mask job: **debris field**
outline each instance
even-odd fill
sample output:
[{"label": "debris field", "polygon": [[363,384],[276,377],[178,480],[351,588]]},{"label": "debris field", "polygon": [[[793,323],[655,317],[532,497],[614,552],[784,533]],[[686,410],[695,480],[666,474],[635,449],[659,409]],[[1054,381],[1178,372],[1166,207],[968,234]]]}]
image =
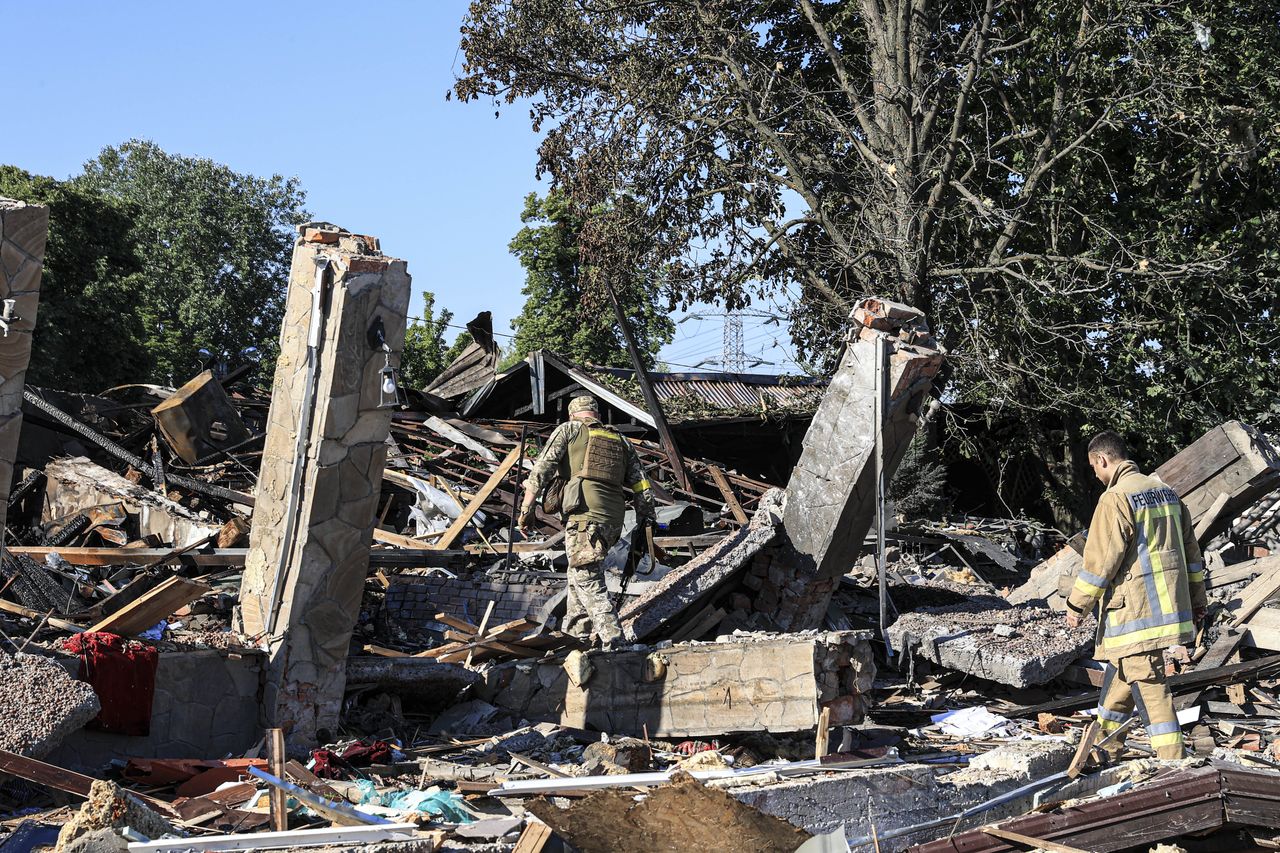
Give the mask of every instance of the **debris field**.
[{"label": "debris field", "polygon": [[[87,395],[34,387],[2,398],[0,450],[6,523],[0,591],[0,849],[160,851],[267,849],[414,851],[1020,850],[1273,849],[1280,841],[1280,557],[1274,556],[1280,460],[1266,434],[1229,420],[1156,470],[1191,510],[1207,560],[1211,609],[1198,643],[1164,655],[1190,757],[1178,762],[1154,761],[1140,720],[1130,727],[1122,761],[1102,767],[1081,744],[1103,676],[1092,656],[1094,622],[1068,629],[1061,596],[1081,566],[1079,538],[1027,518],[896,519],[876,475],[893,472],[906,453],[945,355],[914,308],[868,298],[849,316],[849,345],[828,381],[804,383],[785,406],[754,418],[712,402],[666,417],[643,402],[656,373],[597,369],[542,351],[504,372],[487,315],[470,323],[473,341],[428,388],[402,389],[386,373],[404,335],[410,274],[373,239],[319,221],[298,228],[278,368],[269,389],[249,383],[247,371],[202,372],[177,388],[138,384]],[[538,508],[534,529],[520,534],[512,520],[524,478],[575,393],[591,393],[640,454],[659,503],[652,545],[631,515],[605,567],[627,641],[616,651],[597,648],[562,631],[567,582],[564,519]],[[695,398],[701,379],[665,376]],[[716,450],[715,457],[680,453],[680,445]],[[792,430],[806,437],[788,457]]]}]

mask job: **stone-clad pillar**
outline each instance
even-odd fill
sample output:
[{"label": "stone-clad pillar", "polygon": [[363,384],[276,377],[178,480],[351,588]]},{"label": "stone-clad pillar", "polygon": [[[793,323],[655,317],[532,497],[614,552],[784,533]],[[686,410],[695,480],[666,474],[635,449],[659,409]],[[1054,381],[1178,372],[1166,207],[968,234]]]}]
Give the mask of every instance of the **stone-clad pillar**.
[{"label": "stone-clad pillar", "polygon": [[[357,236],[322,222],[301,227],[294,254],[247,561],[240,594],[241,630],[261,638],[271,657],[264,701],[268,723],[285,729],[292,750],[314,744],[317,730],[331,728],[337,720],[345,686],[345,663],[366,577],[391,415],[382,388],[387,356],[376,340],[379,331],[391,351],[390,364],[398,367],[411,288],[405,262],[382,256],[374,238]],[[322,276],[320,336],[314,372],[308,357],[319,258],[328,262]],[[294,471],[300,433],[304,435],[301,469]]]},{"label": "stone-clad pillar", "polygon": [[886,480],[891,477],[914,435],[919,413],[929,395],[934,378],[943,364],[943,352],[931,336],[920,311],[904,305],[868,298],[853,313],[849,344],[804,438],[802,455],[788,482],[784,525],[792,552],[784,558],[795,566],[795,574],[778,592],[778,621],[782,630],[797,630],[821,624],[836,579],[852,567],[875,514],[875,479],[876,337],[885,337],[889,354],[889,401],[885,417],[884,438]]},{"label": "stone-clad pillar", "polygon": [[8,329],[0,329],[0,532],[5,523],[22,418],[23,393],[37,313],[42,268],[46,244],[49,218],[48,208],[0,197],[0,300],[14,300],[5,320],[4,302],[0,301],[0,317]]}]

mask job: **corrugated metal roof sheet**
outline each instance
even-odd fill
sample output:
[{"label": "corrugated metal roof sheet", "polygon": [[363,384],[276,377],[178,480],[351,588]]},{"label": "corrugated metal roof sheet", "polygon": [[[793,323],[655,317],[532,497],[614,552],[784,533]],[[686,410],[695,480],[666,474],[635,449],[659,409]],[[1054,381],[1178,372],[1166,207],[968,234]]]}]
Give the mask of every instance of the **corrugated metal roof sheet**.
[{"label": "corrugated metal roof sheet", "polygon": [[[660,401],[688,395],[696,396],[711,406],[730,410],[746,408],[759,409],[782,405],[791,408],[816,408],[828,384],[826,379],[756,374],[710,373],[664,373],[652,372],[650,376]],[[623,369],[594,367],[588,369],[596,373],[606,373],[629,379],[633,376],[633,371]]]}]

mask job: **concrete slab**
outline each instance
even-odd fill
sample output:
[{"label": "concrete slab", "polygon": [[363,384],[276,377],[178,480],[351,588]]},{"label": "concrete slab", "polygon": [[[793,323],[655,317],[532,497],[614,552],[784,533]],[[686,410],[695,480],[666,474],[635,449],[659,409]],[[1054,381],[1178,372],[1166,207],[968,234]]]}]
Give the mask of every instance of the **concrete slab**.
[{"label": "concrete slab", "polygon": [[681,617],[745,569],[756,555],[779,537],[783,498],[783,491],[774,489],[764,494],[748,525],[700,554],[684,565],[671,571],[621,612],[620,619],[625,636],[634,641],[647,641],[661,635],[664,628],[678,622]]},{"label": "concrete slab", "polygon": [[902,615],[889,629],[889,638],[895,650],[918,654],[942,666],[1016,687],[1046,683],[1062,673],[1069,664],[1092,650],[1095,624],[1091,616],[1077,629],[1067,629],[1063,615],[1046,607],[1023,605],[1001,609],[991,607],[989,599],[939,608],[928,608]]},{"label": "concrete slab", "polygon": [[606,731],[614,735],[669,737],[709,736],[750,731],[797,732],[815,728],[822,708],[829,707],[832,726],[860,722],[867,707],[875,669],[867,631],[849,631],[784,635],[736,635],[711,643],[688,643],[615,652],[576,653],[543,661],[517,661],[488,668],[476,692],[481,698],[524,719]]},{"label": "concrete slab", "polygon": [[[1004,752],[1000,768],[952,770],[931,765],[913,764],[858,770],[752,785],[712,782],[738,800],[818,835],[843,827],[847,838],[871,836],[873,828],[880,837],[879,848],[884,853],[900,850],[946,833],[937,828],[886,840],[885,833],[955,814],[1068,767],[1072,752],[1069,747],[1047,748],[1039,742],[1014,742],[998,748]],[[960,829],[1023,813],[1031,806],[1032,794],[957,824]],[[1037,757],[1021,761],[1013,756],[1024,750]]]}]

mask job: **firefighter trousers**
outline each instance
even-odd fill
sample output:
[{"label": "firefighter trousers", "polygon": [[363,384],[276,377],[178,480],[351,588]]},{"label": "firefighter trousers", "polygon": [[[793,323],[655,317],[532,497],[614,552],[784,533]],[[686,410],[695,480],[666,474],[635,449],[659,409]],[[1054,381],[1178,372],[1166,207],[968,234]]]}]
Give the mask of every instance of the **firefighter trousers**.
[{"label": "firefighter trousers", "polygon": [[[1099,703],[1096,713],[1100,726],[1100,736],[1105,737],[1125,723],[1136,709],[1147,732],[1152,747],[1159,759],[1179,759],[1184,757],[1183,742],[1171,694],[1166,683],[1163,654],[1160,650],[1127,656],[1106,664]],[[1113,759],[1119,757],[1123,743],[1115,741],[1103,748]]]}]

